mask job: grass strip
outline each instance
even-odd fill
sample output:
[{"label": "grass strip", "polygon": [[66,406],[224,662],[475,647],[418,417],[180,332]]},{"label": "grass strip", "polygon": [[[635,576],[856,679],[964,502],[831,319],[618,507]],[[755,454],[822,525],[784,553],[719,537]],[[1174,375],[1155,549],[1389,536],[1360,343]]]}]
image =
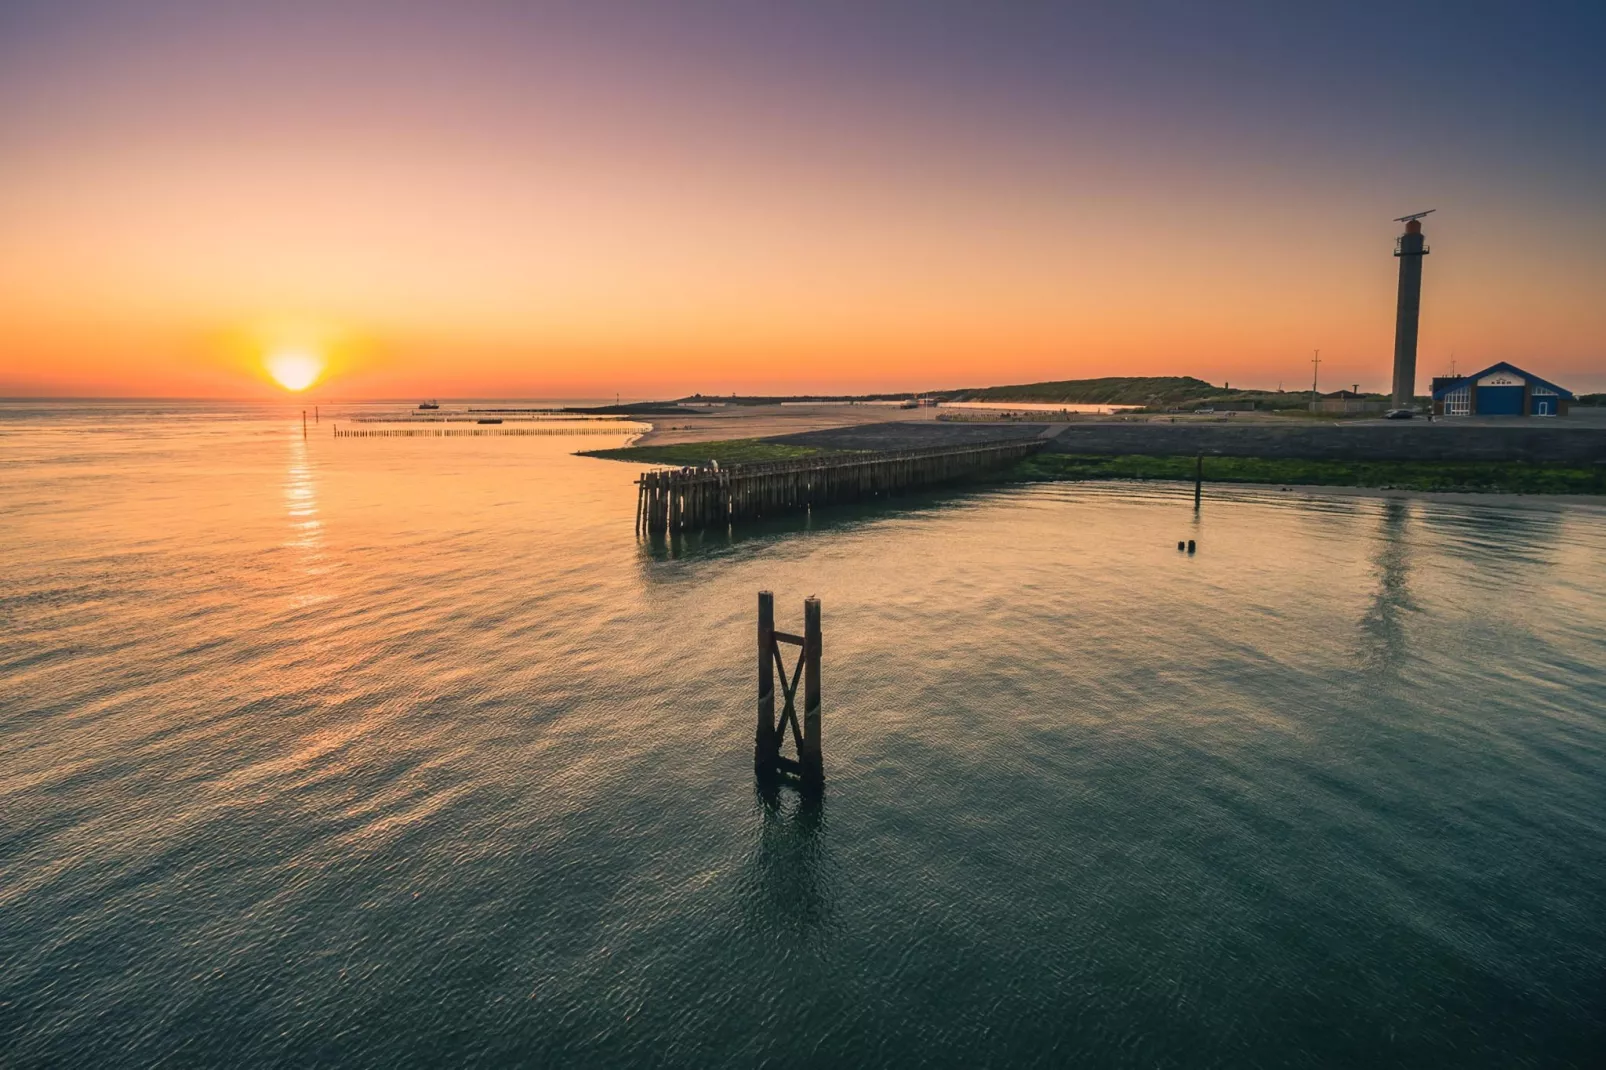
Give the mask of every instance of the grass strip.
[{"label": "grass strip", "polygon": [[[1202,465],[1205,482],[1263,484],[1341,486],[1434,491],[1539,494],[1606,494],[1606,466],[1573,466],[1516,462],[1340,461],[1281,458],[1206,457]],[[1193,480],[1196,458],[1183,456],[1123,455],[1111,456],[1042,452],[1027,458],[1000,475],[1010,481],[1140,480]]]}]

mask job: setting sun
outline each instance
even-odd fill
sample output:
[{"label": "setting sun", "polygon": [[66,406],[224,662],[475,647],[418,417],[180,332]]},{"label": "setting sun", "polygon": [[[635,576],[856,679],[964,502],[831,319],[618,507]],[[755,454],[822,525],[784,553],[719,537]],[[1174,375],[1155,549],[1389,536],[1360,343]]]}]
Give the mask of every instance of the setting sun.
[{"label": "setting sun", "polygon": [[300,350],[288,350],[275,353],[267,359],[266,366],[273,379],[288,390],[303,391],[316,381],[323,369],[323,362],[314,354]]}]

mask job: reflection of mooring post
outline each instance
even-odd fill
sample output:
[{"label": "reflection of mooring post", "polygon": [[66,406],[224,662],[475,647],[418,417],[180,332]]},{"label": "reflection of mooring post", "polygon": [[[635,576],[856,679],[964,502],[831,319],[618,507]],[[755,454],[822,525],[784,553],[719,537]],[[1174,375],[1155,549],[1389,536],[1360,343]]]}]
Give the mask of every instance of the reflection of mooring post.
[{"label": "reflection of mooring post", "polygon": [[1196,510],[1200,509],[1201,500],[1202,478],[1202,455],[1196,456],[1196,470],[1194,494],[1194,505]]},{"label": "reflection of mooring post", "polygon": [[[820,603],[814,596],[805,601],[805,625],[803,637],[775,630],[772,592],[759,592],[758,643],[758,714],[755,741],[755,768],[761,773],[779,770],[795,774],[808,784],[823,783],[823,759],[821,741],[820,657],[822,645]],[[798,661],[789,674],[779,649],[783,643],[802,647]],[[781,748],[789,729],[798,755],[796,761],[781,755]],[[784,702],[778,722],[775,715],[776,671]],[[800,721],[795,702],[800,678],[803,685],[803,713]]]}]

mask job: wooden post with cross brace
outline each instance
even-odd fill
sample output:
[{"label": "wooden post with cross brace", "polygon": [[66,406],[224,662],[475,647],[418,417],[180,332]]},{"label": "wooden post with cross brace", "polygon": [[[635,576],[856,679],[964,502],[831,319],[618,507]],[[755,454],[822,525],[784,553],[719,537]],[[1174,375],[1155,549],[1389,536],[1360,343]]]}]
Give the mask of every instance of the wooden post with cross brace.
[{"label": "wooden post with cross brace", "polygon": [[[802,637],[774,629],[774,601],[772,592],[760,591],[757,639],[758,671],[757,727],[755,737],[755,768],[760,774],[783,772],[795,775],[806,785],[823,784],[823,759],[821,737],[820,657],[822,648],[820,602],[815,596],[805,600],[805,630]],[[789,672],[781,651],[782,644],[801,647],[797,662]],[[795,746],[796,760],[780,753],[789,734]],[[775,707],[777,681],[784,699],[778,720]],[[800,716],[796,702],[800,681],[803,687],[803,709]]]}]

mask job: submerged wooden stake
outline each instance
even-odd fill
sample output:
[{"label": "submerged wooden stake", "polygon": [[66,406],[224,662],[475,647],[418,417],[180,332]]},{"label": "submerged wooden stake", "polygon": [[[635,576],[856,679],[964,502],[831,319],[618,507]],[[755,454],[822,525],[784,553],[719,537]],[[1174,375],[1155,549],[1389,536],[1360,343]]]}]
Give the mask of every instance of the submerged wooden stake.
[{"label": "submerged wooden stake", "polygon": [[1196,456],[1196,473],[1194,493],[1194,506],[1197,511],[1200,507],[1201,501],[1202,479],[1202,455]]}]

